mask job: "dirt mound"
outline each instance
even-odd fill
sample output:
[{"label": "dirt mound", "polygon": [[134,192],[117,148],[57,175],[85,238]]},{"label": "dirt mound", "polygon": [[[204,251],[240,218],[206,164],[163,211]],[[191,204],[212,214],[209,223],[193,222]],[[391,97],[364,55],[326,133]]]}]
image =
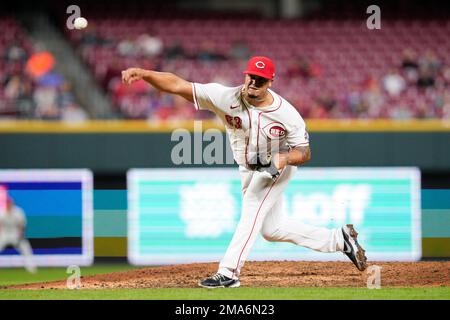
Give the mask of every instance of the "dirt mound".
[{"label": "dirt mound", "polygon": [[[243,270],[241,278],[241,285],[247,287],[365,287],[367,283],[368,273],[358,271],[351,263],[339,262],[279,262],[269,261],[267,262],[247,262]],[[142,268],[130,271],[82,277],[81,281],[83,289],[130,288],[190,288],[197,287],[198,280],[213,274],[217,269],[217,263],[201,263],[197,264],[190,264]],[[381,269],[381,287],[413,287],[450,286],[450,261],[442,261],[440,262],[420,262],[412,263],[392,262],[376,263]],[[66,289],[66,281],[53,282],[24,285],[11,287],[17,289]]]}]

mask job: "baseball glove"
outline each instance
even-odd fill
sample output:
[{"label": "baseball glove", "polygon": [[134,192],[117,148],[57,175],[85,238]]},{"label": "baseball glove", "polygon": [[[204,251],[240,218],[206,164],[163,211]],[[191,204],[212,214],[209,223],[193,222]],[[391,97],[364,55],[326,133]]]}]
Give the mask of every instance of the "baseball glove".
[{"label": "baseball glove", "polygon": [[272,159],[271,155],[265,156],[261,154],[255,154],[250,160],[247,165],[248,170],[263,172],[267,173],[274,181],[280,174],[279,170],[276,167]]}]

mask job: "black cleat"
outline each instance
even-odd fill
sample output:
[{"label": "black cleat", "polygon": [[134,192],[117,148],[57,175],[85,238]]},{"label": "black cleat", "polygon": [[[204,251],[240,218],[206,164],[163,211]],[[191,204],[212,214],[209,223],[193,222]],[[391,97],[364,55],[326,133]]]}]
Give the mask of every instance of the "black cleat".
[{"label": "black cleat", "polygon": [[219,273],[217,273],[211,277],[199,282],[199,286],[206,288],[236,288],[240,286],[240,281],[229,278]]},{"label": "black cleat", "polygon": [[344,249],[343,251],[350,259],[360,271],[364,271],[367,267],[367,259],[365,255],[365,250],[361,247],[357,241],[357,236],[358,234],[351,223],[347,225],[342,227],[342,232],[344,240]]}]

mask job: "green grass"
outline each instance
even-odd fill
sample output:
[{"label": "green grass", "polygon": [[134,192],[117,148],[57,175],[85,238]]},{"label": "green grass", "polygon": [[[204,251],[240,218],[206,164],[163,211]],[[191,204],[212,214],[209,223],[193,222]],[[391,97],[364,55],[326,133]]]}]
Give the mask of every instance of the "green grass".
[{"label": "green grass", "polygon": [[79,299],[83,300],[102,299],[124,299],[175,300],[238,300],[242,299],[251,300],[301,300],[306,299],[310,300],[347,299],[369,300],[378,299],[383,300],[388,299],[450,299],[450,287],[435,287],[433,288],[386,288],[369,290],[364,288],[253,288],[221,289],[209,290],[200,288],[192,289],[182,288],[184,289],[131,289],[81,290],[0,290],[0,299],[69,299],[74,300]]},{"label": "green grass", "polygon": [[[221,289],[209,290],[200,288],[190,289],[186,288],[174,289],[167,288],[163,289],[113,289],[91,290],[14,290],[10,289],[0,290],[0,300],[9,299],[114,299],[124,299],[187,300],[233,300],[246,299],[251,300],[255,299],[262,300],[339,299],[441,299],[450,300],[450,287],[416,288],[386,288],[369,290],[365,288],[257,288],[243,287],[235,289]],[[11,268],[7,269],[0,269],[0,286],[60,280],[65,280],[70,275],[66,273],[66,268],[40,268],[36,274],[31,274],[20,268]],[[84,276],[129,270],[136,268],[125,264],[97,264],[90,267],[81,267],[81,275]]]},{"label": "green grass", "polygon": [[[0,268],[0,286],[4,286],[21,284],[62,280],[67,279],[70,274],[66,273],[67,268],[57,267],[51,268],[39,268],[37,273],[35,274],[28,273],[24,268],[10,268],[4,269]],[[130,270],[137,268],[126,264],[98,264],[88,267],[80,267],[81,272],[81,276],[85,276]]]}]

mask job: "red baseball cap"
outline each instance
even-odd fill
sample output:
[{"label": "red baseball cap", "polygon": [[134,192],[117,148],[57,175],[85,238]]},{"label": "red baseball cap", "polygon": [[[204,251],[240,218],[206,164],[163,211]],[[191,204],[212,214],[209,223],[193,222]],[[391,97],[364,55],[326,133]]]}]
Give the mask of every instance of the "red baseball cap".
[{"label": "red baseball cap", "polygon": [[273,80],[273,79],[275,75],[275,66],[271,59],[268,58],[263,56],[255,56],[251,58],[250,58],[247,64],[247,67],[243,74],[250,74],[260,76],[267,79]]}]

